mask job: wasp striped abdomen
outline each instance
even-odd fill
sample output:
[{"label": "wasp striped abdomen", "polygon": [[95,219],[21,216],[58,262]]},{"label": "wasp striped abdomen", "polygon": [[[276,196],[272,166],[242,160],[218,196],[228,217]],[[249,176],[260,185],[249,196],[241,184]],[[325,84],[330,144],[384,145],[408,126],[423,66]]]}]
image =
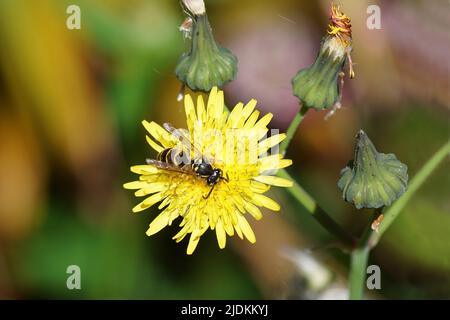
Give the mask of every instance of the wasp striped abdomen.
[{"label": "wasp striped abdomen", "polygon": [[164,123],[164,128],[175,137],[177,137],[183,145],[185,147],[176,146],[171,148],[167,148],[158,153],[157,157],[157,161],[150,159],[146,162],[162,169],[192,174],[205,179],[207,185],[211,187],[207,195],[203,196],[206,200],[210,196],[216,184],[222,179],[228,182],[229,180],[223,176],[223,172],[221,169],[213,167],[210,161],[205,161],[201,151],[193,144],[188,136],[181,129],[177,129],[168,123]]},{"label": "wasp striped abdomen", "polygon": [[181,150],[177,148],[167,148],[157,154],[157,160],[163,162],[173,165],[180,168],[186,165],[192,163],[186,153]]}]

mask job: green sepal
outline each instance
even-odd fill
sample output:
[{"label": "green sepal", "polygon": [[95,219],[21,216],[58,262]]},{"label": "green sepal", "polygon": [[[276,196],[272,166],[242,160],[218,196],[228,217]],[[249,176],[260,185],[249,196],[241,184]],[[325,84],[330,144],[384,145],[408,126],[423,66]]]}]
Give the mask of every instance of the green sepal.
[{"label": "green sepal", "polygon": [[339,98],[338,77],[339,74],[342,70],[346,60],[346,56],[340,57],[336,57],[331,53],[329,48],[324,48],[325,38],[322,42],[321,49],[315,61],[310,67],[300,70],[292,80],[293,92],[295,96],[299,98],[303,106],[307,108],[313,108],[317,110],[321,110],[329,108],[333,106]]},{"label": "green sepal", "polygon": [[209,22],[206,14],[193,17],[192,41],[189,52],[182,55],[176,68],[176,74],[179,80],[193,90],[198,91],[208,92],[215,86],[220,88],[228,82],[233,80],[236,76],[237,72],[237,59],[230,50],[222,47],[215,42]]},{"label": "green sepal", "polygon": [[378,208],[391,205],[397,199],[406,191],[408,179],[407,166],[398,160],[394,154],[386,154],[377,152],[373,144],[364,132],[361,129],[356,138],[355,156],[348,166],[341,170],[338,186],[342,193],[343,199],[348,202],[354,204],[357,209],[366,208]]}]

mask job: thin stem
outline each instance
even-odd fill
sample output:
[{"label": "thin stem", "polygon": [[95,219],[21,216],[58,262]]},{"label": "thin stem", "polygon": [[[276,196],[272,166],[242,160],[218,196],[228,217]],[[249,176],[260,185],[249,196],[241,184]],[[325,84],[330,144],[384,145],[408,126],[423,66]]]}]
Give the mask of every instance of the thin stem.
[{"label": "thin stem", "polygon": [[351,300],[358,300],[362,299],[364,291],[364,287],[369,254],[370,252],[371,246],[369,241],[371,236],[375,232],[372,228],[372,224],[378,217],[381,213],[381,209],[375,209],[373,216],[366,228],[361,238],[358,242],[358,244],[351,254],[350,272],[349,277],[350,287],[349,285],[350,296],[349,296]]},{"label": "thin stem", "polygon": [[373,233],[370,239],[370,242],[372,246],[376,245],[380,238],[386,231],[413,197],[418,190],[438,166],[450,153],[450,140],[440,148],[427,162],[409,183],[407,191],[388,209],[384,213],[384,217],[377,233]]},{"label": "thin stem", "polygon": [[410,182],[407,192],[388,209],[383,213],[384,217],[377,231],[374,231],[371,227],[374,220],[381,214],[381,210],[377,210],[374,217],[368,225],[359,242],[357,247],[353,251],[351,257],[350,273],[349,277],[350,285],[350,299],[361,299],[363,294],[368,259],[370,251],[378,242],[383,233],[385,232],[404,208],[421,186],[450,152],[450,141],[446,142],[428,161]]},{"label": "thin stem", "polygon": [[333,235],[345,245],[351,248],[354,244],[354,238],[350,235],[328,215],[304,189],[292,178],[286,170],[282,169],[278,171],[278,176],[293,181],[294,185],[287,189],[294,197],[298,202],[302,204],[305,209],[329,232]]},{"label": "thin stem", "polygon": [[301,122],[304,118],[308,109],[309,108],[301,107],[299,111],[295,116],[288,128],[286,134],[287,136],[285,140],[281,143],[280,148],[280,152],[281,154],[285,153],[299,126]]},{"label": "thin stem", "polygon": [[361,300],[364,292],[364,285],[366,277],[366,271],[370,249],[367,247],[362,247],[354,250],[351,255],[350,270],[349,279],[350,283],[349,292],[349,300]]},{"label": "thin stem", "polygon": [[[283,169],[278,171],[278,176],[288,179],[294,182],[293,187],[287,189],[304,207],[325,229],[333,235],[345,245],[351,248],[354,244],[354,239],[331,218],[301,186],[292,178],[286,170]],[[304,118],[308,110],[309,109],[301,106],[300,109],[289,126],[286,133],[287,137],[281,144],[280,149],[280,153],[285,153],[297,130],[301,122]]]}]

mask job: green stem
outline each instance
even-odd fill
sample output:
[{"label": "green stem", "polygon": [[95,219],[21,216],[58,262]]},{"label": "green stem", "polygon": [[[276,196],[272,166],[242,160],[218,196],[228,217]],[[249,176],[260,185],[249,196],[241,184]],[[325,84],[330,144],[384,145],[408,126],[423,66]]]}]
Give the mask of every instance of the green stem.
[{"label": "green stem", "polygon": [[[357,246],[353,251],[351,256],[350,273],[349,277],[350,285],[350,299],[361,299],[363,294],[366,275],[367,264],[370,251],[378,242],[383,233],[385,232],[404,208],[421,186],[450,152],[450,140],[434,154],[410,182],[407,192],[388,209],[383,213],[384,217],[377,231],[374,231],[371,227],[373,220],[370,223],[363,234]],[[376,219],[382,210],[376,210],[374,219]]]},{"label": "green stem", "polygon": [[349,288],[351,300],[358,300],[362,299],[364,291],[364,287],[369,254],[371,249],[370,240],[371,235],[376,232],[372,229],[372,224],[378,217],[381,213],[381,209],[375,209],[373,217],[369,222],[363,234],[356,247],[351,254],[351,258],[349,280],[350,284]]},{"label": "green stem", "polygon": [[388,209],[384,213],[384,217],[377,233],[373,233],[370,239],[370,243],[374,246],[378,243],[379,239],[390,226],[409,202],[418,190],[438,166],[450,153],[450,140],[445,144],[434,154],[414,177],[410,182],[408,186],[408,190]]},{"label": "green stem", "polygon": [[348,247],[352,247],[354,244],[354,239],[326,213],[304,189],[292,178],[286,170],[282,169],[278,171],[278,176],[293,181],[294,185],[287,189],[299,203],[301,203],[306,210],[329,232],[333,235],[345,245]]},{"label": "green stem", "polygon": [[364,288],[369,253],[370,249],[367,247],[362,247],[354,250],[351,255],[350,271],[349,278],[350,283],[349,294],[349,298],[352,300],[358,300],[362,299]]},{"label": "green stem", "polygon": [[308,109],[309,108],[301,107],[299,111],[295,116],[288,128],[286,134],[286,139],[281,143],[280,148],[280,152],[281,154],[285,153],[286,150],[294,136],[301,122],[304,118]]},{"label": "green stem", "polygon": [[[288,190],[298,202],[302,204],[307,211],[329,232],[342,242],[345,246],[352,247],[354,244],[354,239],[331,218],[301,186],[292,178],[286,170],[282,169],[278,171],[278,176],[293,181],[294,185],[290,188]],[[297,130],[301,122],[304,118],[309,108],[300,107],[300,109],[289,126],[286,133],[287,137],[281,144],[280,149],[281,154],[285,153]]]}]

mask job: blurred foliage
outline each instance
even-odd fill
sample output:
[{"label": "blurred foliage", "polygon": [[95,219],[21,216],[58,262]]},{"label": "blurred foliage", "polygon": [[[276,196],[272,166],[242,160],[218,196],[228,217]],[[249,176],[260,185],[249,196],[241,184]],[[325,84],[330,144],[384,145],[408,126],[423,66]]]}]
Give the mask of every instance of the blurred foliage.
[{"label": "blurred foliage", "polygon": [[[170,239],[176,232],[175,226],[148,239],[144,232],[157,211],[130,215],[134,199],[120,187],[132,178],[127,167],[153,155],[147,148],[140,121],[145,118],[182,124],[183,107],[175,100],[180,86],[173,71],[185,45],[178,28],[184,18],[177,1],[139,0],[58,1],[2,0],[0,6],[0,178],[0,298],[105,298],[244,299],[298,296],[287,293],[295,276],[291,263],[280,256],[280,248],[287,246],[308,249],[325,261],[337,278],[346,276],[347,260],[333,245],[333,239],[299,206],[286,194],[278,191],[274,194],[284,209],[280,215],[266,214],[264,219],[253,224],[258,241],[254,246],[234,239],[225,250],[218,250],[214,234],[207,234],[193,257],[185,256],[185,243],[177,244]],[[296,165],[289,170],[327,211],[355,235],[359,235],[368,219],[368,211],[358,212],[341,200],[337,184],[340,170],[352,156],[354,134],[362,127],[381,151],[394,153],[409,166],[410,177],[449,136],[448,117],[448,64],[435,58],[448,54],[448,17],[442,16],[442,4],[438,1],[381,1],[383,30],[368,31],[365,26],[367,1],[341,1],[353,24],[356,79],[346,83],[342,110],[327,122],[319,111],[308,114],[288,152]],[[300,68],[311,64],[326,26],[327,1],[259,0],[233,1],[206,1],[211,24],[218,42],[231,49],[239,58],[237,80],[225,88],[226,99],[231,102],[258,99],[261,110],[275,113],[275,123],[284,128],[299,106],[291,93],[289,81]],[[450,298],[450,205],[448,198],[450,175],[447,161],[425,185],[375,249],[371,262],[380,265],[383,275],[380,296],[384,298]],[[81,8],[82,30],[66,30],[67,4],[78,4]],[[66,268],[72,264],[80,265],[82,274],[81,291],[66,289]],[[413,25],[426,42],[412,40],[404,31],[404,25]]]},{"label": "blurred foliage", "polygon": [[[32,242],[26,242],[18,248],[20,255],[13,254],[14,261],[19,267],[14,273],[18,280],[18,285],[28,297],[39,298],[43,295],[52,298],[122,299],[178,299],[235,298],[248,299],[258,294],[251,285],[234,286],[235,283],[249,283],[248,277],[240,265],[229,258],[229,254],[223,255],[218,254],[213,245],[208,246],[209,256],[205,255],[201,256],[199,261],[189,261],[181,254],[185,251],[168,248],[174,254],[178,254],[181,258],[173,258],[155,247],[158,243],[146,242],[146,237],[138,225],[123,225],[123,219],[117,215],[112,216],[106,221],[102,221],[101,225],[87,223],[76,216],[74,212],[69,212],[55,199],[54,207],[49,209],[49,217],[46,223],[42,225],[40,232],[34,236]],[[80,266],[82,281],[80,291],[61,290],[61,285],[65,285],[68,276],[65,272],[68,266],[74,264]],[[207,265],[212,271],[208,277],[204,277],[202,265]],[[214,278],[214,284],[211,284],[210,276]],[[158,244],[165,246],[161,239]],[[211,255],[216,257],[210,262]],[[222,274],[229,275],[223,278]]]}]

